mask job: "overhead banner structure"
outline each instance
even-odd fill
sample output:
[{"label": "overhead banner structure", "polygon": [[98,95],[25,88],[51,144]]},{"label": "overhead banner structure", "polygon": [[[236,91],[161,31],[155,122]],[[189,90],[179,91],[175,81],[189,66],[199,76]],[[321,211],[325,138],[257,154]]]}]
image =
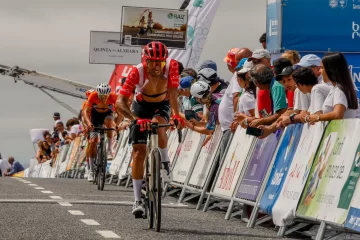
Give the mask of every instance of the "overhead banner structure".
[{"label": "overhead banner structure", "polygon": [[296,213],[297,216],[303,216],[318,220],[341,224],[345,222],[353,195],[356,187],[360,170],[358,162],[358,154],[360,138],[359,132],[360,130],[360,123],[355,119],[347,119],[340,121],[331,121],[327,127],[320,145],[309,176]]},{"label": "overhead banner structure", "polygon": [[[282,3],[282,48],[300,51],[323,52],[329,51],[352,52],[360,52],[360,2],[357,0],[288,0]],[[306,16],[300,21],[293,21],[294,16]],[[314,23],[319,26],[314,28]]]},{"label": "overhead banner structure", "polygon": [[282,19],[282,1],[280,0],[267,0],[267,15],[266,20],[267,18],[266,27],[267,38],[266,41],[266,46],[270,53],[280,53],[281,49]]},{"label": "overhead banner structure", "polygon": [[295,217],[295,212],[308,177],[317,151],[322,138],[323,133],[325,129],[325,123],[318,122],[314,125],[304,124],[302,131],[300,140],[294,157],[288,171],[284,185],[274,206],[272,209],[272,215],[274,223],[278,226],[285,226],[291,223]]},{"label": "overhead banner structure", "polygon": [[122,10],[121,35],[121,42],[122,44],[131,46],[138,45],[142,46],[147,44],[152,41],[160,41],[165,44],[169,48],[174,48],[185,49],[186,45],[187,28],[188,16],[188,12],[184,10],[166,9],[123,6]]},{"label": "overhead banner structure", "polygon": [[89,62],[91,64],[122,64],[135,65],[141,63],[141,58],[142,50],[141,46],[126,46],[120,45],[120,32],[90,31],[90,39]]},{"label": "overhead banner structure", "polygon": [[275,154],[275,160],[267,183],[262,197],[260,201],[260,209],[271,215],[273,207],[281,191],[291,163],[293,159],[294,155],[300,139],[303,124],[297,124],[288,126],[283,134],[278,150]]},{"label": "overhead banner structure", "polygon": [[179,61],[183,63],[184,67],[192,68],[196,68],[202,52],[205,42],[218,7],[220,3],[220,0],[191,0],[191,1],[186,9],[189,13],[189,18],[187,30],[187,35],[186,50],[170,50],[170,57]]},{"label": "overhead banner structure", "polygon": [[246,134],[246,129],[238,127],[234,134],[221,168],[214,190],[214,193],[229,197],[233,195],[237,183],[246,160],[254,141],[254,137]]},{"label": "overhead banner structure", "polygon": [[249,162],[248,166],[237,193],[235,197],[249,200],[256,201],[258,194],[264,178],[267,171],[278,142],[281,135],[281,131],[277,131],[276,134],[272,134],[264,139],[258,139],[254,149],[254,153],[251,158]]}]

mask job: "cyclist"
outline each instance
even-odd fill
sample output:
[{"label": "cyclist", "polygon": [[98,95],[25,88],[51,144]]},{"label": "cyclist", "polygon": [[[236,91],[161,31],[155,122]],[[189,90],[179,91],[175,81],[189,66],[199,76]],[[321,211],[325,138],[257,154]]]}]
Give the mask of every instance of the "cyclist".
[{"label": "cyclist", "polygon": [[[88,176],[88,181],[94,181],[94,160],[96,156],[96,147],[99,140],[99,133],[91,130],[95,127],[101,127],[104,125],[108,128],[112,128],[114,124],[113,113],[113,109],[117,99],[117,95],[115,93],[111,93],[111,88],[109,84],[105,83],[101,83],[96,87],[96,91],[92,92],[89,96],[85,110],[84,118],[89,131],[90,131],[89,136],[88,148],[89,160],[89,164],[90,172]],[[113,131],[107,131],[108,142],[107,151],[107,157],[110,161],[113,158],[111,149],[112,147]],[[116,126],[117,126],[122,115],[118,113],[118,116],[116,120]]]},{"label": "cyclist", "polygon": [[[184,121],[179,115],[179,107],[177,97],[177,89],[179,85],[179,72],[178,63],[176,60],[168,58],[168,51],[166,46],[160,42],[151,42],[143,48],[143,57],[144,61],[132,69],[127,78],[120,92],[116,107],[125,117],[132,121],[130,129],[129,141],[133,146],[133,156],[132,175],[134,190],[135,202],[133,206],[133,213],[136,217],[140,217],[144,214],[144,209],[141,202],[141,192],[144,169],[144,161],[146,157],[146,147],[148,132],[151,122],[157,122],[160,124],[165,124],[170,121],[171,109],[173,114],[172,118],[177,120],[181,123],[179,128],[184,127]],[[163,167],[161,171],[162,178],[164,182],[171,182],[171,174],[168,155],[166,130],[163,128],[158,130],[159,140],[158,144]],[[132,92],[136,86],[136,93],[131,108],[128,104],[128,100]]]}]

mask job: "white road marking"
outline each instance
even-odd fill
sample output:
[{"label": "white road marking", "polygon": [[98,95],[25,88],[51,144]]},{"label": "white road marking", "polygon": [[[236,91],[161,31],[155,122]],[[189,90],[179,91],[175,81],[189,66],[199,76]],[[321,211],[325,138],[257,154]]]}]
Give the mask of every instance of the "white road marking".
[{"label": "white road marking", "polygon": [[33,182],[28,181],[23,181],[23,183],[24,183],[28,184]]},{"label": "white road marking", "polygon": [[92,219],[83,219],[79,220],[81,221],[87,225],[96,226],[97,225],[101,225],[99,223]]},{"label": "white road marking", "polygon": [[68,207],[73,206],[73,205],[68,202],[57,202],[62,206]]},{"label": "white road marking", "polygon": [[105,238],[114,238],[118,239],[122,237],[119,236],[115,233],[111,231],[95,231]]},{"label": "white road marking", "polygon": [[29,186],[35,187],[39,187],[38,186],[37,184],[29,184]]},{"label": "white road marking", "polygon": [[62,199],[62,197],[58,196],[50,196],[50,198],[55,199]]},{"label": "white road marking", "polygon": [[45,189],[42,187],[35,187],[35,189],[40,190]]},{"label": "white road marking", "polygon": [[68,210],[69,213],[73,215],[86,215],[84,213],[78,210]]},{"label": "white road marking", "polygon": [[40,191],[43,193],[48,194],[52,194],[54,192],[50,191]]}]

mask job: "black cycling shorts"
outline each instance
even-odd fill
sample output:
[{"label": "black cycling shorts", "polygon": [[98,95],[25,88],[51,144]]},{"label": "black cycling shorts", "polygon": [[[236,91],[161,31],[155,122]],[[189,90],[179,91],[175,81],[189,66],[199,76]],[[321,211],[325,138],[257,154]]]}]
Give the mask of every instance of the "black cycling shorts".
[{"label": "black cycling shorts", "polygon": [[[138,117],[142,119],[152,119],[155,117],[159,116],[165,119],[166,122],[168,123],[170,119],[170,111],[171,111],[170,107],[169,100],[165,100],[161,102],[155,103],[147,102],[143,101],[139,102],[135,100],[132,105],[132,110],[134,114]],[[148,135],[148,131],[140,132],[140,126],[138,125],[131,124],[130,128],[129,141],[130,144],[146,144],[147,142]]]},{"label": "black cycling shorts", "polygon": [[[113,111],[109,109],[108,111],[104,112],[100,112],[96,111],[94,107],[93,107],[91,111],[91,123],[92,123],[94,127],[102,127],[106,118],[113,118]],[[89,137],[91,138],[98,137],[99,135],[99,133],[94,131],[92,131],[89,133]]]}]

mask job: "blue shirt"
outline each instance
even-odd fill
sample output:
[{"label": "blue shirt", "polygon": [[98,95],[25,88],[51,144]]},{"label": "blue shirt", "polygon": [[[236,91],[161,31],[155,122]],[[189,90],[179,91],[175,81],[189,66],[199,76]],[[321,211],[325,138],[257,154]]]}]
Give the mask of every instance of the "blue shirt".
[{"label": "blue shirt", "polygon": [[11,171],[10,170],[9,175],[11,175],[19,172],[24,171],[24,167],[18,162],[14,162],[12,166]]},{"label": "blue shirt", "polygon": [[219,105],[221,101],[223,94],[212,94],[211,104],[209,110],[209,118],[206,127],[206,129],[211,130],[215,130],[217,121],[218,121],[218,111]]}]

